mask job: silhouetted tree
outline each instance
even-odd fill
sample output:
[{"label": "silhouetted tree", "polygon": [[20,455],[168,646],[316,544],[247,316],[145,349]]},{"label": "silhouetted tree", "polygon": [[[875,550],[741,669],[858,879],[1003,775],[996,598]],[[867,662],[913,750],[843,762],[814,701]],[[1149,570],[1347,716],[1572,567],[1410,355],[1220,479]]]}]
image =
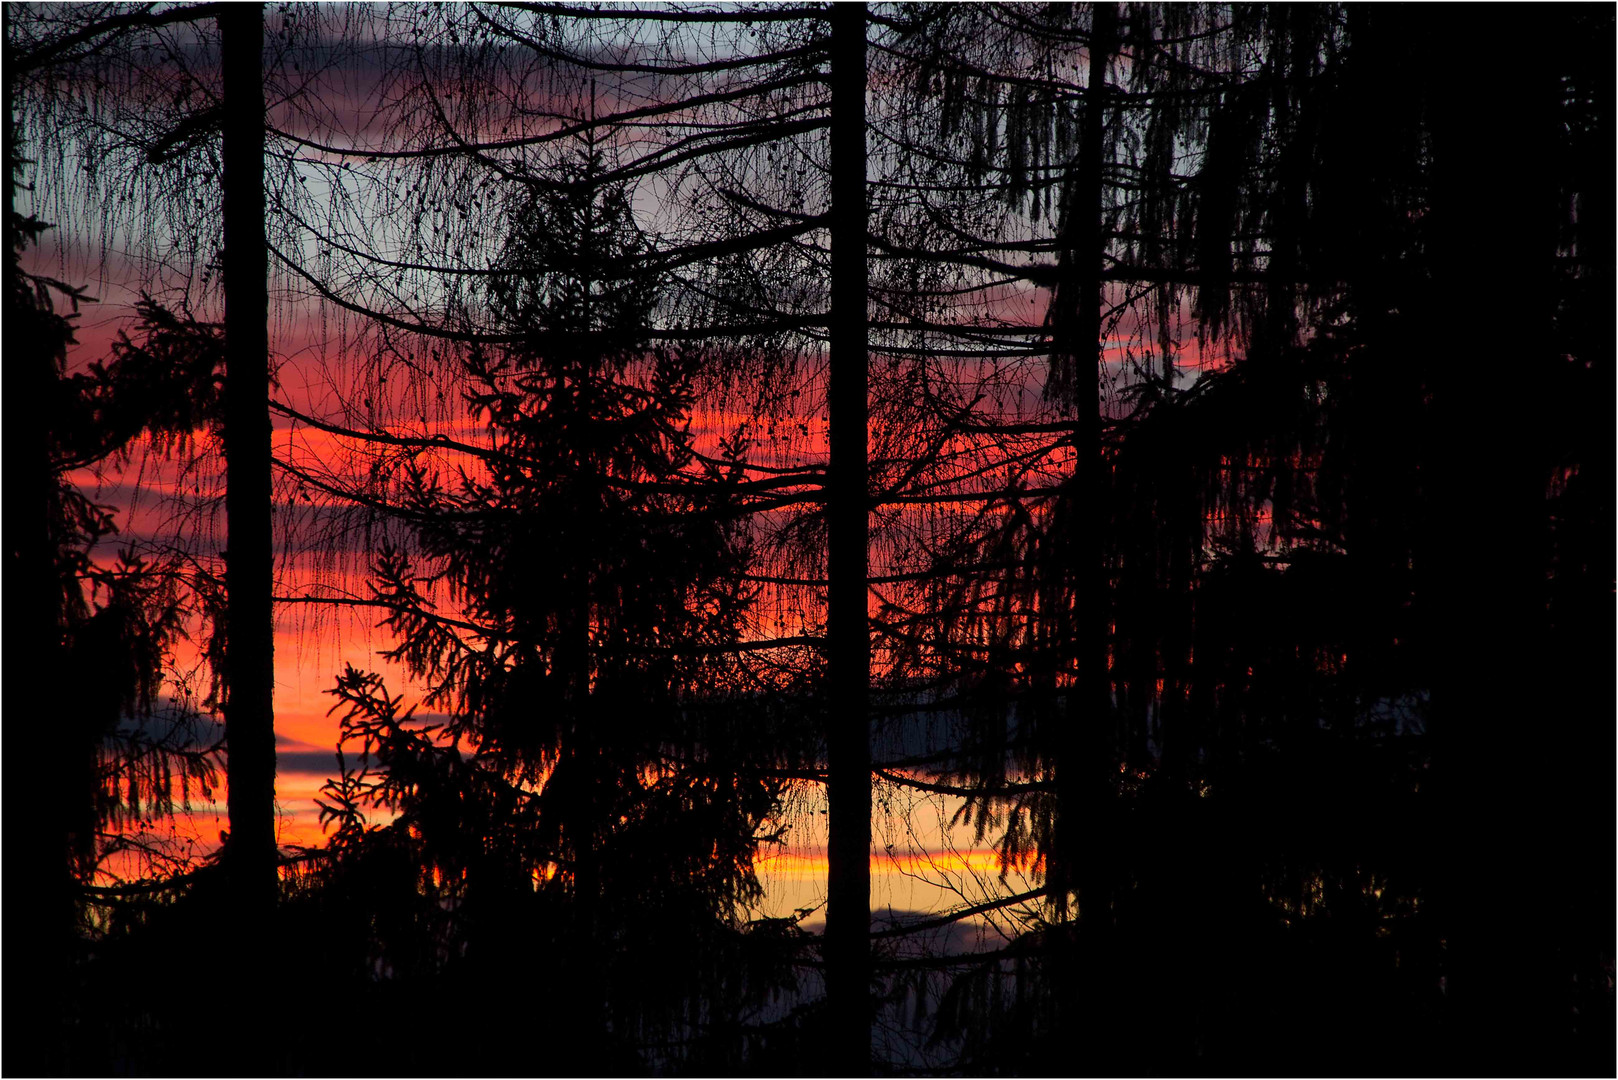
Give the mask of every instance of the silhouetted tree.
[{"label": "silhouetted tree", "polygon": [[[1027,1072],[1069,1068],[1076,1047],[1117,1071],[1297,1068],[1329,1047],[1339,1064],[1404,1060],[1435,1070],[1503,1041],[1503,1060],[1604,1064],[1610,864],[1573,840],[1611,791],[1580,717],[1605,714],[1612,593],[1609,439],[1611,254],[1610,79],[1584,42],[1611,42],[1611,14],[1552,13],[1532,24],[1581,47],[1520,65],[1511,102],[1479,111],[1469,97],[1482,30],[1446,54],[1447,19],[1338,5],[1011,4],[600,9],[564,4],[289,8],[267,34],[266,221],[278,279],[333,320],[338,362],[302,365],[319,389],[274,403],[298,445],[279,459],[291,546],[343,568],[381,548],[375,595],[290,598],[382,610],[434,716],[415,718],[376,676],[350,670],[340,682],[347,756],[324,801],[334,837],[287,886],[290,916],[330,957],[365,1048],[404,1069],[443,1060],[426,1036],[389,1046],[402,1002],[431,994],[499,1029],[584,1032],[615,1049],[603,1069],[866,1068],[898,1027],[931,1041],[894,1066]],[[872,805],[903,793],[950,800],[1003,859],[956,908],[873,930],[868,902]],[[208,22],[159,62],[124,56],[151,114],[63,116],[144,162],[131,178],[212,168],[229,100],[187,57],[213,53]],[[827,936],[815,961],[791,920],[743,925],[755,851],[797,778],[828,785],[831,848]],[[30,56],[88,60],[106,34],[173,28],[169,9],[109,7],[80,27],[52,8],[31,9]],[[824,964],[828,1000],[764,1024],[756,1003],[795,960]],[[927,935],[979,915],[1023,931],[982,956],[927,955]],[[1497,858],[1545,888],[1497,938],[1482,866]],[[565,975],[507,1002],[488,992],[545,963]],[[1485,324],[1512,343],[1463,352],[1456,336]],[[1524,150],[1521,164],[1497,165],[1485,124]],[[637,982],[625,973],[654,952],[673,975]],[[1521,717],[1556,717],[1557,741],[1524,735]],[[175,231],[216,228],[174,203]]]},{"label": "silhouetted tree", "polygon": [[[31,1038],[17,1041],[7,1064],[29,1071],[72,1071],[76,1060],[71,1018],[85,1003],[74,998],[75,982],[84,961],[83,935],[97,905],[117,900],[130,869],[116,863],[126,855],[139,870],[165,875],[186,867],[185,853],[144,848],[133,824],[162,817],[217,783],[213,744],[191,702],[164,699],[163,677],[172,667],[172,645],[184,632],[184,595],[173,560],[148,560],[127,549],[109,564],[93,549],[116,533],[111,514],[75,485],[74,473],[129,452],[130,442],[147,434],[162,447],[181,453],[195,426],[217,416],[218,339],[147,302],[139,339],[121,336],[108,360],[69,375],[65,357],[75,335],[71,319],[56,311],[53,293],[76,309],[86,298],[81,291],[21,269],[20,254],[45,226],[12,210],[8,197],[5,315],[10,392],[34,390],[34,421],[8,426],[8,497],[13,496],[7,529],[8,572],[20,597],[8,611],[7,628],[34,683],[29,697],[8,692],[14,716],[41,711],[40,686],[59,696],[36,734],[41,758],[8,775],[8,803],[20,828],[7,855],[10,872],[36,883],[8,914],[8,929],[40,981],[31,993],[17,993],[12,1019],[29,1023]],[[23,666],[10,666],[13,687],[23,685]],[[13,729],[12,747],[23,746],[22,729]]]},{"label": "silhouetted tree", "polygon": [[[230,858],[241,881],[244,920],[252,924],[268,918],[273,909],[278,860],[275,835],[275,794],[272,510],[269,399],[268,299],[264,180],[263,6],[245,3],[227,8],[219,16],[223,78],[222,132],[223,252],[227,362],[222,449],[226,460],[227,555],[225,572],[226,606],[224,669],[226,735],[230,757],[229,811],[231,824]],[[262,935],[256,926],[248,936]]]},{"label": "silhouetted tree", "polygon": [[[271,592],[270,479],[267,401],[268,371],[262,64],[264,32],[261,8],[203,4],[156,10],[149,5],[89,5],[71,15],[45,7],[19,8],[12,79],[23,90],[17,101],[34,125],[60,131],[42,146],[53,156],[73,147],[87,164],[77,173],[55,160],[46,197],[65,209],[78,197],[130,225],[136,246],[159,247],[167,225],[171,244],[195,253],[203,237],[185,235],[204,199],[177,198],[164,173],[185,185],[196,177],[195,157],[209,159],[203,180],[218,179],[222,210],[227,339],[231,350],[259,357],[227,368],[223,422],[226,464],[226,518],[233,569],[225,570],[227,605],[238,617],[221,619],[216,629],[237,642],[212,651],[225,669],[220,671],[228,728],[237,728],[230,802],[239,849],[254,851],[257,903],[273,903],[274,833]],[[190,51],[206,44],[215,20],[220,27],[221,83],[199,79],[189,66]],[[131,183],[108,192],[100,168],[132,165]]]},{"label": "silhouetted tree", "polygon": [[[356,673],[338,687],[351,709],[347,729],[383,767],[370,799],[401,811],[389,834],[419,836],[418,857],[432,880],[458,882],[456,936],[465,949],[465,979],[483,971],[487,987],[477,1007],[498,1009],[529,954],[512,950],[516,926],[535,925],[532,946],[560,960],[566,992],[556,998],[556,1038],[586,1038],[631,1056],[660,1030],[700,1038],[708,1027],[734,1024],[740,984],[711,961],[736,956],[738,904],[758,894],[751,858],[782,789],[767,767],[780,757],[780,736],[743,735],[721,705],[744,686],[733,663],[747,592],[739,577],[747,550],[733,503],[740,465],[694,467],[689,428],[692,368],[701,352],[647,342],[658,287],[624,186],[599,182],[607,169],[593,141],[549,175],[568,182],[519,191],[506,211],[511,230],[484,295],[517,343],[500,349],[473,348],[464,355],[464,400],[490,437],[487,446],[460,445],[472,461],[447,488],[434,461],[407,463],[398,509],[411,523],[422,565],[392,550],[378,562],[378,599],[400,641],[392,653],[426,682],[425,704],[449,711],[438,734],[453,750],[400,725],[395,702]],[[439,616],[415,584],[422,568],[446,582],[460,617]],[[677,973],[646,985],[643,968],[654,954]]]},{"label": "silhouetted tree", "polygon": [[[775,397],[765,412],[798,421],[801,357],[826,348],[825,327],[835,322],[835,401],[824,408],[846,479],[828,483],[825,469],[800,463],[802,442],[784,447],[786,460],[752,466],[748,505],[757,533],[773,529],[762,514],[800,506],[807,509],[787,531],[812,527],[810,552],[791,555],[818,563],[826,550],[821,513],[840,553],[825,617],[840,627],[822,640],[829,666],[797,662],[798,693],[810,690],[836,734],[827,745],[840,794],[831,799],[833,861],[828,943],[845,943],[830,969],[846,1030],[866,1032],[870,787],[864,697],[870,666],[865,616],[867,523],[863,317],[827,317],[830,304],[863,306],[864,215],[838,208],[865,190],[863,90],[841,90],[840,105],[826,101],[825,72],[863,66],[864,47],[850,35],[835,58],[821,8],[635,12],[634,33],[652,38],[640,56],[619,58],[611,15],[559,5],[534,9],[468,10],[410,23],[424,77],[401,88],[402,100],[429,100],[435,122],[411,138],[454,147],[344,152],[384,176],[408,174],[411,194],[456,187],[450,203],[463,213],[432,224],[453,234],[480,228],[462,195],[513,183],[540,190],[569,183],[545,172],[535,151],[578,132],[609,132],[623,147],[601,182],[632,182],[648,176],[673,187],[667,208],[691,206],[693,220],[672,220],[671,238],[650,251],[623,251],[621,260],[665,275],[663,316],[647,327],[647,340],[708,341],[707,361],[691,378],[758,414],[759,398]],[[425,309],[379,311],[391,325],[465,343],[507,343],[513,330],[474,315],[458,327],[427,317]],[[492,268],[362,257],[382,277],[432,269],[449,283],[446,300]],[[838,163],[841,195],[803,176],[808,167],[822,168],[827,115],[849,113]],[[573,67],[589,73],[588,106],[563,116],[554,101],[527,103],[518,89],[537,79],[559,97],[586,95]],[[635,143],[619,135],[677,111],[687,118],[675,139]],[[427,42],[480,42],[485,50],[457,68]],[[868,1033],[839,1038],[837,1054],[850,1062],[868,1057]],[[806,592],[825,579],[777,573],[770,584]],[[328,289],[328,298],[357,312],[367,305]],[[492,120],[511,134],[497,141],[480,136]],[[835,266],[824,265],[828,223],[843,239],[830,238]],[[776,643],[755,633],[747,645],[760,651]],[[535,132],[534,115],[557,121]],[[807,192],[820,206],[801,212]],[[708,50],[699,62],[680,50]],[[795,633],[781,644],[812,641]]]}]

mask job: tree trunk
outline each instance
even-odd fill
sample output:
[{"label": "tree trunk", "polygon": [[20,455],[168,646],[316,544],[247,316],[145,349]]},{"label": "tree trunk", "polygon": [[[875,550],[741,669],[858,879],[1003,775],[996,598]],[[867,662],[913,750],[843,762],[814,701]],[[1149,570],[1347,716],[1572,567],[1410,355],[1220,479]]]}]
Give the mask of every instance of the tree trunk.
[{"label": "tree trunk", "polygon": [[[1104,229],[1104,130],[1107,117],[1106,68],[1116,47],[1117,5],[1097,4],[1092,25],[1089,65],[1087,114],[1082,143],[1078,185],[1080,200],[1070,211],[1076,310],[1071,323],[1070,347],[1074,365],[1076,421],[1079,426],[1075,472],[1078,512],[1073,521],[1073,568],[1076,587],[1077,718],[1078,756],[1062,763],[1070,773],[1076,763],[1086,800],[1104,800],[1109,787],[1115,738],[1107,661],[1107,575],[1104,560],[1108,497],[1107,466],[1102,448],[1102,424],[1099,376],[1103,353],[1103,274],[1107,241]],[[1080,872],[1081,918],[1092,914],[1083,911],[1084,873]]]},{"label": "tree trunk", "polygon": [[829,430],[828,533],[828,691],[827,695],[828,815],[828,901],[824,948],[833,1071],[845,1074],[870,1074],[869,956],[871,763],[867,704],[870,652],[867,594],[868,467],[867,458],[867,311],[865,125],[866,59],[864,3],[836,4],[831,12],[832,178]]},{"label": "tree trunk", "polygon": [[1051,303],[1053,385],[1069,401],[1076,425],[1073,491],[1059,541],[1065,545],[1061,567],[1073,591],[1070,644],[1077,668],[1069,708],[1053,738],[1059,806],[1055,853],[1047,883],[1058,911],[1065,910],[1069,891],[1078,894],[1081,961],[1066,950],[1066,940],[1055,938],[1057,1031],[1083,1012],[1090,1021],[1097,1018],[1085,1002],[1081,986],[1094,986],[1106,968],[1111,919],[1108,814],[1110,810],[1115,733],[1107,663],[1108,609],[1104,558],[1109,499],[1102,436],[1099,367],[1103,353],[1105,128],[1107,115],[1106,70],[1117,45],[1118,13],[1115,3],[1096,4],[1091,27],[1085,115],[1077,165],[1067,180],[1059,259],[1064,266]]},{"label": "tree trunk", "polygon": [[263,6],[242,3],[220,15],[226,112],[223,120],[224,254],[227,360],[224,437],[227,492],[225,707],[228,765],[229,862],[233,887],[242,917],[270,916],[277,891],[277,853],[275,835],[275,756],[272,701],[273,674],[271,438],[267,404],[269,396],[267,257],[263,172],[265,103],[262,80]]}]

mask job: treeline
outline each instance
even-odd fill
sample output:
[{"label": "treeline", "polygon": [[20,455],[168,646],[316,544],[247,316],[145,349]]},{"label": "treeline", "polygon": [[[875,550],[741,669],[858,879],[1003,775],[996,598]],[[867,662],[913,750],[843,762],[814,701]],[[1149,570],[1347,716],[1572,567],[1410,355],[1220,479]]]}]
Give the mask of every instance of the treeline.
[{"label": "treeline", "polygon": [[[905,5],[606,7],[544,3],[449,6],[12,5],[6,8],[8,635],[11,715],[38,708],[18,672],[60,701],[28,733],[63,764],[11,757],[7,870],[40,886],[8,908],[8,938],[38,934],[41,992],[7,998],[36,1035],[6,1065],[25,1072],[1426,1072],[1608,1072],[1612,1051],[1612,12],[1514,7],[1489,27],[1434,10],[1324,5]],[[414,697],[367,671],[332,673],[342,742],[320,806],[327,844],[298,852],[275,847],[272,607],[284,621],[348,608],[382,621]],[[872,922],[873,810],[905,790],[942,797],[1034,882],[895,926]],[[71,318],[86,296],[34,258],[46,220],[123,263],[147,299],[105,363],[70,368]],[[759,862],[804,784],[825,790],[829,864],[824,933],[756,912]],[[105,559],[114,516],[85,498],[75,470],[159,451],[195,486],[173,529]],[[227,781],[230,834],[208,857],[158,851],[128,875],[129,821],[159,816]],[[1017,932],[980,955],[931,951],[922,933],[994,912]],[[222,1020],[201,1025],[156,972],[203,954],[190,985],[222,988]],[[187,698],[161,677],[182,633],[200,641],[213,691]],[[1505,29],[1567,44],[1491,65]]]}]

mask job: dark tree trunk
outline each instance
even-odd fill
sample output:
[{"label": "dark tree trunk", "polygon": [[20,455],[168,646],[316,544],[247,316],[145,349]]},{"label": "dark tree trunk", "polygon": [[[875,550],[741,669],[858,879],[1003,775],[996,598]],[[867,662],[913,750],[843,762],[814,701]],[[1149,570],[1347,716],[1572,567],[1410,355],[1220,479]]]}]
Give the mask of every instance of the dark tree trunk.
[{"label": "dark tree trunk", "polygon": [[1107,496],[1106,463],[1103,453],[1099,372],[1103,336],[1104,180],[1105,70],[1116,44],[1117,6],[1102,3],[1096,8],[1092,30],[1086,111],[1078,163],[1068,182],[1060,256],[1064,269],[1052,300],[1052,371],[1059,389],[1067,393],[1076,425],[1076,459],[1068,519],[1063,530],[1065,570],[1073,590],[1070,645],[1077,669],[1070,709],[1055,740],[1063,804],[1063,856],[1057,884],[1079,888],[1082,918],[1097,913],[1084,910],[1084,866],[1095,866],[1094,858],[1078,858],[1073,836],[1074,820],[1084,820],[1098,798],[1105,799],[1115,738],[1107,669],[1107,578],[1104,562]]},{"label": "dark tree trunk", "polygon": [[[1104,131],[1107,119],[1106,69],[1116,46],[1118,19],[1115,3],[1096,4],[1091,35],[1087,101],[1078,184],[1079,201],[1072,209],[1072,266],[1077,308],[1072,321],[1070,345],[1074,368],[1078,452],[1075,471],[1078,511],[1074,519],[1074,579],[1076,584],[1077,720],[1078,753],[1061,763],[1067,773],[1078,772],[1085,803],[1105,802],[1110,783],[1115,736],[1107,662],[1108,613],[1105,538],[1108,522],[1107,465],[1103,451],[1099,374],[1103,353],[1104,270],[1106,245],[1104,214]],[[1079,872],[1081,919],[1100,913],[1084,911],[1086,872]]]},{"label": "dark tree trunk", "polygon": [[263,6],[242,3],[220,15],[226,110],[223,125],[224,243],[227,361],[224,438],[227,473],[226,646],[224,679],[228,762],[229,866],[242,917],[269,917],[277,891],[277,853],[275,837],[275,756],[272,701],[273,650],[271,506],[267,267],[263,171],[265,102],[262,82]]},{"label": "dark tree trunk", "polygon": [[828,533],[828,660],[827,729],[829,829],[828,905],[824,948],[833,1069],[839,1073],[868,1074],[870,1070],[869,935],[871,762],[867,702],[870,654],[867,596],[868,465],[867,460],[867,312],[865,122],[866,63],[865,10],[863,3],[838,4],[831,10],[832,182],[829,431]]},{"label": "dark tree trunk", "polygon": [[1061,569],[1067,581],[1073,609],[1055,617],[1067,619],[1075,674],[1069,705],[1052,740],[1059,802],[1055,852],[1047,882],[1059,911],[1065,908],[1069,892],[1078,894],[1080,959],[1067,952],[1065,940],[1054,937],[1057,1025],[1064,1025],[1082,1011],[1093,1021],[1096,1014],[1084,1003],[1082,986],[1095,986],[1105,967],[1112,915],[1107,847],[1115,731],[1107,665],[1108,606],[1104,556],[1109,498],[1103,449],[1099,370],[1102,354],[1104,286],[1104,132],[1107,115],[1106,70],[1117,44],[1118,14],[1114,3],[1096,4],[1091,29],[1085,114],[1078,160],[1066,183],[1059,257],[1063,270],[1051,302],[1052,376],[1055,391],[1068,401],[1077,427],[1075,468],[1065,521],[1057,522]]}]

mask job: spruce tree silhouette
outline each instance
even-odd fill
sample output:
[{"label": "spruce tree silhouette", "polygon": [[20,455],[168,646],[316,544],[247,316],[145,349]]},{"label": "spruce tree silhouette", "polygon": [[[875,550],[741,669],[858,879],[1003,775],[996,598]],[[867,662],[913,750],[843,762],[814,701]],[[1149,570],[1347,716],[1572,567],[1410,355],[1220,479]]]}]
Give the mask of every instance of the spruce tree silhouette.
[{"label": "spruce tree silhouette", "polygon": [[[37,391],[35,420],[8,426],[8,571],[21,599],[7,605],[7,625],[21,660],[47,686],[85,685],[58,705],[44,734],[56,768],[17,770],[7,796],[33,826],[18,833],[7,864],[41,883],[8,914],[8,925],[27,946],[40,979],[38,994],[22,996],[36,1036],[8,1049],[7,1066],[30,1072],[95,1071],[95,1044],[107,1021],[89,989],[105,975],[91,964],[86,933],[93,901],[104,929],[123,925],[115,910],[129,896],[125,874],[98,881],[98,872],[119,852],[141,857],[139,842],[123,835],[127,827],[174,811],[218,784],[217,742],[210,723],[186,703],[165,699],[163,680],[191,607],[177,560],[125,548],[110,562],[93,549],[117,535],[113,514],[72,481],[75,472],[114,460],[143,436],[158,452],[182,458],[191,450],[194,429],[217,418],[221,347],[216,332],[144,300],[135,333],[121,332],[108,357],[70,373],[65,366],[76,325],[56,307],[64,301],[74,312],[89,299],[81,290],[22,270],[18,255],[46,226],[12,212],[8,217],[5,313],[8,356],[15,358],[18,382]],[[158,878],[187,868],[183,859],[156,852],[144,870]],[[20,686],[7,695],[16,709],[38,710],[37,689],[24,698]],[[88,1037],[68,1037],[73,1015],[87,1013]]]},{"label": "spruce tree silhouette", "polygon": [[[530,965],[548,964],[537,1021],[560,1044],[591,1049],[577,1067],[604,1073],[645,1067],[637,1048],[680,1031],[684,1047],[659,1054],[701,1057],[703,1028],[720,1023],[747,992],[737,902],[759,895],[751,861],[763,819],[776,808],[782,782],[739,768],[755,746],[773,754],[767,731],[710,726],[706,709],[734,679],[727,656],[748,597],[739,576],[748,550],[730,505],[736,471],[694,464],[689,426],[691,354],[647,342],[657,285],[623,185],[603,185],[604,153],[589,141],[544,184],[518,194],[506,211],[511,230],[488,287],[488,302],[519,343],[497,352],[474,347],[465,354],[466,404],[489,434],[488,447],[447,486],[428,464],[410,468],[399,504],[415,535],[416,551],[385,550],[377,565],[377,592],[399,641],[390,654],[428,684],[424,702],[449,714],[429,729],[413,725],[375,677],[350,670],[335,690],[347,707],[344,738],[361,746],[361,768],[330,784],[327,816],[337,821],[335,872],[404,855],[448,914],[418,908],[421,918],[448,922],[459,952],[436,971],[467,1011],[517,1022],[536,1013]],[[430,568],[464,616],[446,621],[418,589],[421,571]],[[497,1071],[526,1054],[531,1036],[490,1049],[479,1070]],[[392,825],[370,830],[358,818],[365,802],[399,812]],[[377,942],[389,964],[399,942]]]}]

